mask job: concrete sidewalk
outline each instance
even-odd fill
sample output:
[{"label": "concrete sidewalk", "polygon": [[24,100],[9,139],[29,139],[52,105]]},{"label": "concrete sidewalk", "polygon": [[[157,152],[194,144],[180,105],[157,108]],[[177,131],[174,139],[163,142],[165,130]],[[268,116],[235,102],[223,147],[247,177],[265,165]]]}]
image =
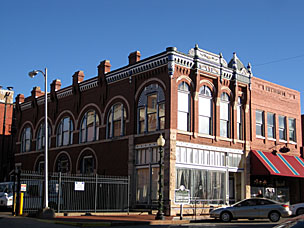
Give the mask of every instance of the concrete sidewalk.
[{"label": "concrete sidewalk", "polygon": [[73,225],[82,227],[89,226],[122,226],[127,225],[125,226],[140,225],[159,225],[180,224],[187,224],[195,220],[204,220],[209,219],[209,216],[184,216],[182,221],[179,217],[165,216],[165,220],[155,220],[155,215],[146,213],[92,213],[91,215],[75,213],[71,213],[66,216],[62,214],[56,214],[56,217],[53,219],[48,221],[59,224]]}]

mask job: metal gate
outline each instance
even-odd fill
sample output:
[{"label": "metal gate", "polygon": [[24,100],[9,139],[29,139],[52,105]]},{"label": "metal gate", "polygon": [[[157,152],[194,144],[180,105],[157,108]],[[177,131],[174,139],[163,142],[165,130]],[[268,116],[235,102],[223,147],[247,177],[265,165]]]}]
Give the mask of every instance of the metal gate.
[{"label": "metal gate", "polygon": [[[93,212],[116,211],[129,211],[129,177],[120,177],[93,175],[84,175],[60,173],[49,173],[48,184],[48,195],[49,207],[55,210],[55,212]],[[30,171],[21,171],[20,176],[16,179],[17,189],[19,189],[22,184],[24,190],[23,207],[23,211],[26,213],[33,213],[42,208],[44,204],[44,175],[41,173]]]}]

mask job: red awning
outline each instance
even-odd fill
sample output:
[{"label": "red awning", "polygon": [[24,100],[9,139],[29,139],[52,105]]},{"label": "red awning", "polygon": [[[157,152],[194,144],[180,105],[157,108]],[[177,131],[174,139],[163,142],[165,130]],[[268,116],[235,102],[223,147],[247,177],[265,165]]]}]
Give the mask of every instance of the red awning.
[{"label": "red awning", "polygon": [[251,158],[251,174],[256,175],[274,175],[294,177],[299,177],[304,178],[304,159],[298,156],[294,156],[279,154],[275,155],[269,152],[265,152],[257,150],[253,150]]}]

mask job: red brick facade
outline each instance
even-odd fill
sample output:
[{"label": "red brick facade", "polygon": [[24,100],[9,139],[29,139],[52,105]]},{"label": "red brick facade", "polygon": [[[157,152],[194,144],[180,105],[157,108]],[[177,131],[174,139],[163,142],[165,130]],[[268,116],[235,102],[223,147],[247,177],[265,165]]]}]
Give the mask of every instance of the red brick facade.
[{"label": "red brick facade", "polygon": [[[131,197],[132,207],[142,204],[152,204],[155,194],[154,170],[158,167],[153,155],[157,139],[161,133],[166,140],[164,156],[164,194],[166,213],[175,215],[178,205],[174,205],[174,190],[183,182],[187,183],[193,176],[181,180],[179,175],[183,175],[196,172],[206,176],[207,182],[219,190],[207,189],[207,185],[199,185],[199,190],[192,190],[192,194],[201,194],[202,199],[211,200],[217,197],[222,197],[218,203],[231,202],[250,196],[250,147],[263,149],[272,147],[273,142],[260,142],[255,139],[253,110],[261,105],[257,84],[260,79],[252,78],[251,67],[244,67],[235,54],[228,64],[221,54],[217,55],[200,49],[196,46],[186,54],[178,52],[176,48],[170,48],[159,54],[140,61],[140,52],[134,52],[129,55],[129,65],[113,71],[108,60],[99,63],[97,76],[86,80],[82,71],[76,72],[73,76],[73,82],[71,86],[62,89],[59,79],[52,82],[48,102],[48,118],[51,131],[49,153],[49,171],[58,171],[57,162],[63,153],[68,159],[68,172],[81,173],[84,158],[90,156],[94,159],[94,174],[131,176]],[[17,143],[15,155],[16,165],[27,170],[39,170],[39,161],[43,161],[43,148],[39,148],[39,130],[44,118],[44,95],[36,86],[32,92],[32,96],[24,99],[22,95],[18,95],[16,100],[17,120]],[[58,147],[57,131],[62,120],[69,117],[73,125],[72,142]],[[296,118],[299,128],[299,93],[286,88],[279,87],[295,95],[295,108],[287,115]],[[30,148],[26,148],[24,132],[25,127],[31,130]],[[90,138],[93,127],[99,133],[92,141],[82,142],[84,136]],[[200,102],[211,102],[209,117],[204,108],[200,107]],[[301,142],[297,141],[292,147],[291,153],[298,154]],[[203,87],[212,93],[209,98],[199,93]],[[189,97],[185,104],[179,103],[178,97]],[[89,133],[82,130],[83,124],[89,122]],[[179,86],[184,82],[189,91],[180,91]],[[177,122],[186,115],[187,124]],[[188,130],[180,130],[178,124],[187,126]],[[149,177],[150,184],[146,184],[143,173]],[[276,111],[276,106],[271,107],[266,105],[268,110]],[[224,103],[223,93],[227,95],[229,101]],[[206,125],[211,128],[209,133],[204,133]],[[297,131],[297,139],[301,138],[300,127]],[[274,97],[277,103],[281,102],[280,98]],[[212,182],[211,176],[216,177],[216,182]],[[163,111],[165,120],[162,126]],[[120,115],[121,119],[111,116]],[[89,112],[95,113],[89,117]],[[202,121],[208,119],[207,123]]]}]

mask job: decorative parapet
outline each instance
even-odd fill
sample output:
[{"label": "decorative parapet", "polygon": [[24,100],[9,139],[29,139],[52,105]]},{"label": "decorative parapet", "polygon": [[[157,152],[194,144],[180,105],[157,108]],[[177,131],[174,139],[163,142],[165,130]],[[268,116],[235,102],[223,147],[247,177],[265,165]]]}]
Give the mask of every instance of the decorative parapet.
[{"label": "decorative parapet", "polygon": [[158,68],[167,64],[168,62],[168,56],[165,54],[162,55],[155,58],[141,61],[135,64],[128,67],[123,68],[123,69],[107,73],[106,76],[106,80],[108,84],[121,80],[140,73],[143,73],[152,69]]},{"label": "decorative parapet", "polygon": [[61,99],[65,97],[69,96],[73,94],[72,92],[72,88],[70,87],[65,89],[64,89],[57,92],[56,95],[57,93],[57,98],[60,99]]},{"label": "decorative parapet", "polygon": [[21,104],[20,105],[21,111],[22,111],[32,108],[32,103],[30,100],[29,102],[25,102]]},{"label": "decorative parapet", "polygon": [[98,86],[98,82],[96,78],[93,79],[88,81],[86,81],[82,83],[81,83],[79,87],[80,87],[80,91],[82,92]]}]

